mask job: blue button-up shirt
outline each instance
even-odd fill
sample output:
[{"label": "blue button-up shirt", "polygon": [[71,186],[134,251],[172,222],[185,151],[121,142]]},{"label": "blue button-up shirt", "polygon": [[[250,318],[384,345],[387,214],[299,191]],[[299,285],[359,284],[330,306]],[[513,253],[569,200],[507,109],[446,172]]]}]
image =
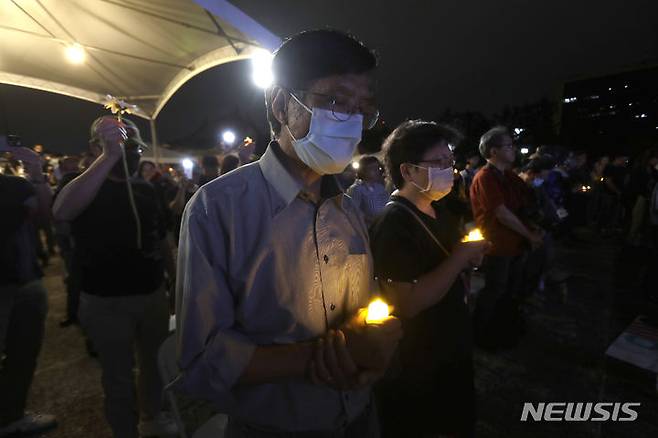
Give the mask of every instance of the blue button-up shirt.
[{"label": "blue button-up shirt", "polygon": [[188,203],[183,218],[179,250],[177,296],[178,357],[183,388],[194,396],[208,399],[237,419],[263,427],[286,431],[330,430],[340,428],[357,417],[369,403],[369,390],[342,392],[315,385],[301,378],[260,385],[238,385],[237,382],[251,359],[256,346],[285,344],[311,340],[338,326],[367,304],[370,294],[374,292],[373,269],[366,228],[358,211],[347,196],[338,190],[316,202],[303,189],[303,184],[287,171],[279,157],[282,152],[274,142],[259,161],[242,167],[203,186]]}]

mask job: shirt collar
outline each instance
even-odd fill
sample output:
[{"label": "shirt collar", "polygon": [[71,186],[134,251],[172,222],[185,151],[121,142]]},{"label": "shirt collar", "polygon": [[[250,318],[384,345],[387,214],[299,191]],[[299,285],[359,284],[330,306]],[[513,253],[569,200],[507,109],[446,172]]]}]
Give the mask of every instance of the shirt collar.
[{"label": "shirt collar", "polygon": [[268,183],[284,201],[288,206],[298,195],[303,186],[302,182],[293,176],[284,166],[279,156],[282,152],[278,143],[273,141],[269,145],[267,149],[258,162],[264,177]]},{"label": "shirt collar", "polygon": [[[277,142],[272,141],[259,161],[260,168],[268,184],[273,187],[277,194],[282,198],[287,206],[303,191],[303,183],[289,172],[285,167],[281,161],[281,154],[283,154]],[[334,175],[324,175],[321,181],[321,197],[325,199],[333,198],[344,193]]]}]

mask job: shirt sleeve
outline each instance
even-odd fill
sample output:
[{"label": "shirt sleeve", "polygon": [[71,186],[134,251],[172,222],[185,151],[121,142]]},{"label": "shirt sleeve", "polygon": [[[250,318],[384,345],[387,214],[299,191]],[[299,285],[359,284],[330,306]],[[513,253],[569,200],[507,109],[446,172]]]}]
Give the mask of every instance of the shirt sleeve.
[{"label": "shirt sleeve", "polygon": [[393,211],[388,212],[371,229],[370,241],[374,260],[375,274],[382,281],[390,280],[394,281],[407,282],[415,280],[421,273],[421,269],[418,259],[419,249],[415,243],[416,239],[411,231],[417,225],[409,223],[401,217],[401,212]]},{"label": "shirt sleeve", "polygon": [[186,208],[182,223],[179,250],[177,285],[177,342],[178,362],[182,378],[182,390],[194,397],[203,398],[229,410],[235,402],[232,390],[251,359],[256,347],[236,326],[234,293],[228,281],[228,249],[227,234],[218,220],[210,220],[203,196],[196,196]]}]

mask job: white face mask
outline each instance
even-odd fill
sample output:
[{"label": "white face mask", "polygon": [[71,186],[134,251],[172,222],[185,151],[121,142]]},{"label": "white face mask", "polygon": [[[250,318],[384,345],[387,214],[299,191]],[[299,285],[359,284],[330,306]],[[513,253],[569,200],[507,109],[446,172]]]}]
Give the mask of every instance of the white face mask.
[{"label": "white face mask", "polygon": [[544,181],[544,179],[542,178],[535,178],[532,182],[532,186],[536,188],[537,188],[543,185]]},{"label": "white face mask", "polygon": [[294,99],[311,114],[311,120],[309,130],[306,136],[300,139],[295,139],[287,125],[288,131],[293,140],[293,147],[300,160],[320,175],[341,173],[351,161],[355,150],[360,141],[363,127],[363,116],[359,114],[337,114],[343,121],[337,120],[332,111],[319,108],[309,108],[291,94]]},{"label": "white face mask", "polygon": [[435,167],[423,167],[412,164],[412,166],[427,170],[428,174],[428,185],[424,188],[419,186],[413,181],[410,182],[419,189],[421,193],[422,193],[433,201],[437,201],[449,194],[452,188],[454,181],[454,171],[452,166],[443,169]]}]

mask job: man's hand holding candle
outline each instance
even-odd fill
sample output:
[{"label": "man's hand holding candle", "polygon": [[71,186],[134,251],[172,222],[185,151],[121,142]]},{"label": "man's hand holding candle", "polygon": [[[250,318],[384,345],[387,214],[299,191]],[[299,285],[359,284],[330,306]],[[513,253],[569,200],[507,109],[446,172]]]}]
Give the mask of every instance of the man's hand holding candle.
[{"label": "man's hand holding candle", "polygon": [[354,317],[337,330],[331,330],[322,338],[317,341],[314,357],[311,366],[311,379],[316,383],[322,383],[340,389],[350,389],[371,384],[384,373],[402,335],[401,323],[395,316],[374,319],[368,317],[368,308],[361,308]]}]

